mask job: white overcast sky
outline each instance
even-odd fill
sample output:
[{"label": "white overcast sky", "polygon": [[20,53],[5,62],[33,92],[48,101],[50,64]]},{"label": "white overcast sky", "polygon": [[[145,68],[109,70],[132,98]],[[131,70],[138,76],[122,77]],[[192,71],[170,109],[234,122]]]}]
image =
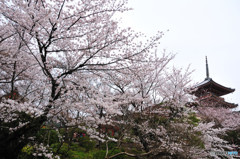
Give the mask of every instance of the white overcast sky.
[{"label": "white overcast sky", "polygon": [[121,16],[123,25],[131,27],[136,31],[144,32],[148,36],[154,35],[158,31],[164,31],[165,35],[161,40],[160,48],[165,49],[170,52],[178,54],[174,60],[174,65],[180,67],[186,68],[191,63],[191,68],[195,70],[192,76],[194,82],[202,82],[206,76],[205,69],[205,56],[208,56],[209,67],[210,71],[210,77],[216,82],[230,88],[236,88],[235,92],[225,97],[228,102],[236,103],[240,105],[240,25],[240,0],[129,0],[129,7],[133,8],[133,10],[125,13]]}]

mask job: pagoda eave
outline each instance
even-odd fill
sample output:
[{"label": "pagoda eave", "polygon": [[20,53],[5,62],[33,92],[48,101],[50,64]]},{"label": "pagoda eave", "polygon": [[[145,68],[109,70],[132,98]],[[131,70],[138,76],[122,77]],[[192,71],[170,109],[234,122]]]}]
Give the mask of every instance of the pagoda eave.
[{"label": "pagoda eave", "polygon": [[235,108],[239,105],[238,104],[230,103],[225,101],[224,98],[221,98],[216,96],[212,94],[208,94],[208,95],[203,96],[197,100],[202,104],[200,105],[207,106],[221,107],[230,108]]},{"label": "pagoda eave", "polygon": [[209,91],[213,93],[218,96],[222,96],[233,92],[236,90],[231,88],[225,87],[217,83],[210,78],[208,78],[206,79],[202,82],[195,86],[195,87],[197,90],[192,93],[194,94],[198,97],[202,96],[205,92],[209,92]]}]

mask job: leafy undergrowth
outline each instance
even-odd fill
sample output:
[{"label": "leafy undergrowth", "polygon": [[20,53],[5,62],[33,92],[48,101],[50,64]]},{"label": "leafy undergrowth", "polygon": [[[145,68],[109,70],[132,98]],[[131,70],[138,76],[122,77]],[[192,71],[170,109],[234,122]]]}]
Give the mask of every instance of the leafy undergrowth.
[{"label": "leafy undergrowth", "polygon": [[[36,140],[36,141],[40,140],[44,140],[44,137],[48,136],[50,138],[44,143],[51,145],[47,148],[55,155],[53,156],[58,156],[62,159],[104,159],[106,154],[106,145],[102,143],[99,143],[93,140],[92,140],[87,136],[79,136],[76,138],[71,137],[67,137],[65,142],[60,142],[59,138],[58,137],[58,133],[54,130],[52,130],[42,129],[37,136],[38,136]],[[36,152],[36,151],[32,145],[28,144],[23,148],[21,153],[19,157],[19,159],[31,159],[35,158],[40,159],[45,159],[45,157],[41,156],[33,156],[34,152]],[[108,146],[109,150],[108,152],[108,156],[111,156],[119,153],[125,151],[125,149],[121,148],[116,148],[117,144],[113,142],[109,142]],[[130,157],[125,155],[119,155],[113,158],[114,159],[131,159],[134,157]],[[129,152],[129,147],[128,142],[130,145],[130,141],[126,141],[125,146],[127,146]],[[66,134],[66,131],[60,131],[61,135]],[[79,134],[83,134],[85,133],[80,131]],[[132,152],[137,150],[133,149],[132,147]]]}]

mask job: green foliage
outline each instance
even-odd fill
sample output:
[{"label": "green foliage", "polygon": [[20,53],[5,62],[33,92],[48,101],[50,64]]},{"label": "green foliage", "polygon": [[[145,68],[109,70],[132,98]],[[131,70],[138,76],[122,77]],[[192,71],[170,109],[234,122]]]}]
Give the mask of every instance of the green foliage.
[{"label": "green foliage", "polygon": [[[96,151],[93,156],[93,159],[104,159],[106,154],[106,151],[104,150],[98,150],[100,151]],[[112,159],[133,159],[133,157],[131,157],[121,154],[122,155],[118,155]],[[109,157],[119,153],[122,152],[120,149],[114,149],[112,152],[110,149],[108,156]]]},{"label": "green foliage", "polygon": [[28,145],[27,145],[24,147],[23,148],[20,153],[18,157],[20,159],[32,159],[32,154],[34,150],[34,148],[32,146]]},{"label": "green foliage", "polygon": [[[116,149],[115,150],[110,152],[109,155],[109,156],[117,154],[123,151],[120,151],[122,150]],[[115,159],[125,159],[127,158],[123,155],[119,155],[115,157],[113,158]]]},{"label": "green foliage", "polygon": [[56,143],[54,144],[53,144],[49,147],[51,147],[53,152],[59,155],[60,157],[65,156],[63,157],[68,157],[69,156],[69,152],[70,148],[69,144],[65,143],[60,144],[62,143]]},{"label": "green foliage", "polygon": [[23,146],[22,152],[29,154],[31,154],[32,153],[34,148],[32,146],[28,145],[27,144],[24,148]]},{"label": "green foliage", "polygon": [[[94,154],[96,150],[95,151],[94,147],[88,147],[90,146],[81,147],[78,142],[74,142],[69,144],[67,143],[62,143],[64,144],[56,143],[51,145],[51,147],[54,153],[60,155],[58,156],[63,157],[67,159],[88,159],[93,158],[93,154]],[[88,149],[88,150],[85,148],[86,147],[89,148]],[[91,140],[90,142],[92,143]],[[86,143],[87,145],[87,142]]]},{"label": "green foliage", "polygon": [[93,153],[91,152],[87,153],[80,151],[70,151],[71,154],[69,159],[92,159],[93,157]]},{"label": "green foliage", "polygon": [[[108,149],[111,149],[109,150],[114,149],[117,147],[117,143],[115,142],[109,141],[108,144]],[[104,144],[106,143],[102,144],[101,149],[105,150],[106,148],[106,144]]]},{"label": "green foliage", "polygon": [[86,153],[87,152],[91,150],[95,147],[96,143],[96,142],[92,140],[87,136],[83,137],[80,137],[78,140],[79,146],[83,147],[86,149]]},{"label": "green foliage", "polygon": [[[116,159],[135,159],[135,157],[131,157],[126,155],[119,155],[113,158]],[[119,153],[122,152],[120,149],[116,149],[109,155],[114,155]],[[135,153],[136,151],[136,154],[143,153],[135,150],[137,149],[133,148],[132,150],[131,148],[131,152]]]},{"label": "green foliage", "polygon": [[[37,135],[37,141],[42,141],[46,144],[49,144],[51,149],[55,155],[57,155],[65,159],[104,159],[106,154],[106,144],[102,143],[98,150],[96,147],[96,141],[92,140],[86,135],[81,135],[86,133],[86,132],[76,128],[70,128],[66,129],[62,128],[58,130],[61,136],[64,136],[64,143],[60,143],[57,131],[49,128],[52,128],[48,125],[40,130]],[[205,147],[201,137],[202,136],[201,132],[189,133],[189,129],[192,129],[192,126],[197,126],[200,121],[201,120],[197,118],[195,113],[191,113],[186,117],[178,117],[170,119],[169,117],[162,116],[156,115],[146,116],[142,116],[139,114],[135,114],[134,119],[136,123],[139,123],[139,125],[147,120],[150,127],[155,128],[161,125],[165,127],[168,132],[172,132],[176,130],[176,127],[172,127],[170,123],[186,123],[190,124],[189,128],[184,129],[178,128],[176,135],[180,137],[176,138],[180,142],[184,142],[188,146],[193,146],[198,147],[204,149]],[[134,154],[140,154],[142,153],[141,149],[138,149],[139,145],[137,145],[129,138],[125,138],[122,144],[122,148],[117,148],[117,143],[108,141],[108,157],[119,153],[125,151]],[[33,147],[29,146],[25,146],[22,152],[20,159],[31,159],[32,155]],[[116,159],[130,159],[135,158],[125,155],[121,154],[113,158]],[[138,134],[137,127],[130,130],[132,134]],[[228,134],[233,137],[237,136],[238,133],[232,132]],[[149,133],[150,140],[155,140],[153,137],[152,139]]]},{"label": "green foliage", "polygon": [[195,113],[191,113],[188,117],[188,123],[193,125],[196,126],[199,124],[200,121],[201,120],[197,118]]},{"label": "green foliage", "polygon": [[58,134],[56,130],[52,130],[47,128],[42,128],[36,135],[36,137],[37,141],[42,142],[46,144],[51,145],[55,143],[58,143],[59,141]]},{"label": "green foliage", "polygon": [[106,154],[106,151],[104,150],[101,150],[97,151],[95,154],[94,152],[93,159],[104,159]]},{"label": "green foliage", "polygon": [[125,138],[123,141],[127,143],[133,143],[133,140],[130,138]]},{"label": "green foliage", "polygon": [[232,144],[238,145],[239,148],[240,146],[240,127],[239,129],[233,130],[228,131],[225,136],[222,137],[227,141]]},{"label": "green foliage", "polygon": [[191,146],[195,146],[200,148],[203,149],[205,148],[204,143],[201,138],[202,134],[201,132],[196,132],[193,134],[189,134],[188,139],[188,144]]}]

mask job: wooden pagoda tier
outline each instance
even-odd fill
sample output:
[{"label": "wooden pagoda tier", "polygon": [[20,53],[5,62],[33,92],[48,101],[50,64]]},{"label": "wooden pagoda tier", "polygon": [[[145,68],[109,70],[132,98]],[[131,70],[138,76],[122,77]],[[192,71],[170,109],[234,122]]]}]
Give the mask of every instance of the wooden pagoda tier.
[{"label": "wooden pagoda tier", "polygon": [[216,96],[220,96],[218,97],[234,92],[235,90],[236,89],[229,88],[221,85],[217,83],[210,78],[206,78],[204,81],[195,86],[196,90],[196,91],[193,92],[195,96],[199,97],[204,96],[209,93],[210,93]]},{"label": "wooden pagoda tier", "polygon": [[192,94],[194,94],[201,105],[206,106],[222,107],[231,108],[235,108],[239,105],[235,104],[226,102],[221,96],[226,95],[235,91],[235,89],[229,88],[221,85],[212,80],[213,79],[209,77],[209,71],[208,67],[207,58],[206,59],[206,74],[207,76],[204,81],[194,86],[193,89]]},{"label": "wooden pagoda tier", "polygon": [[199,104],[203,106],[218,107],[232,108],[236,108],[238,105],[239,104],[230,103],[225,101],[224,98],[220,97],[210,93],[209,93],[204,96],[202,96],[198,98]]}]

